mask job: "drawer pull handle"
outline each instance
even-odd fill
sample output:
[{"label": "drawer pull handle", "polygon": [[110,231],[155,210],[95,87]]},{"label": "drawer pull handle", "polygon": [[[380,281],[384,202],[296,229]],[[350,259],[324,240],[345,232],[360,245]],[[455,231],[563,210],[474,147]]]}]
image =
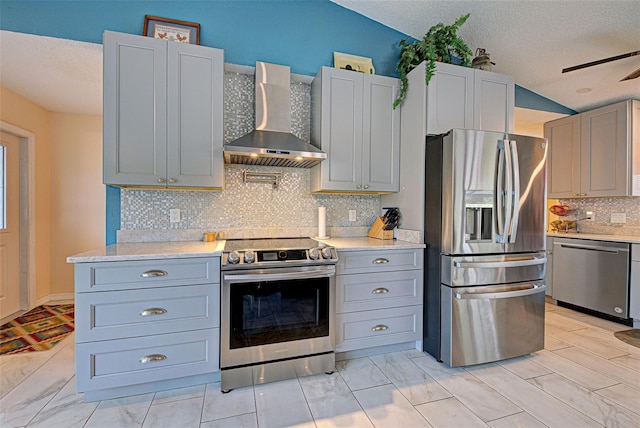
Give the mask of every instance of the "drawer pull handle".
[{"label": "drawer pull handle", "polygon": [[389,291],[388,289],[384,288],[380,287],[382,288],[377,288],[373,290],[372,289],[372,294],[381,294],[388,293]]},{"label": "drawer pull handle", "polygon": [[163,308],[148,308],[150,309],[146,309],[139,313],[142,316],[161,315],[167,313],[167,310]]},{"label": "drawer pull handle", "polygon": [[378,258],[372,261],[373,264],[384,264],[389,263],[389,260],[385,258]]},{"label": "drawer pull handle", "polygon": [[375,332],[382,331],[384,331],[388,329],[389,327],[385,325],[380,324],[380,325],[373,326],[371,330]]},{"label": "drawer pull handle", "polygon": [[169,274],[165,271],[161,270],[150,270],[141,274],[140,276],[144,278],[155,277],[160,277],[168,275]]},{"label": "drawer pull handle", "polygon": [[153,354],[145,356],[139,359],[139,362],[143,364],[162,361],[167,359],[166,355],[160,354]]}]

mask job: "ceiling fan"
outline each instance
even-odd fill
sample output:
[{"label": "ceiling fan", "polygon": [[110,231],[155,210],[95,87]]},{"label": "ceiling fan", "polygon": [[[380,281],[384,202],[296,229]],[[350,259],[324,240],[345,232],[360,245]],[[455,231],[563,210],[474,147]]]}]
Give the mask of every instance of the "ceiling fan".
[{"label": "ceiling fan", "polygon": [[[626,58],[635,56],[640,55],[640,50],[631,52],[624,54],[599,60],[578,65],[562,69],[562,73],[565,73],[589,67],[606,63]],[[620,80],[620,82],[633,79],[640,77],[640,68]]]}]

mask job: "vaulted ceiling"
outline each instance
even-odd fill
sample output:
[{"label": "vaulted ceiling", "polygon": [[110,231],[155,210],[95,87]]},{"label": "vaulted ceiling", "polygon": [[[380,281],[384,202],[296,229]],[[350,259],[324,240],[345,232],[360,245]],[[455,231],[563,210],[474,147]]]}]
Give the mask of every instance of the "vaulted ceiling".
[{"label": "vaulted ceiling", "polygon": [[330,0],[335,3],[420,40],[431,26],[441,22],[448,25],[466,13],[472,14],[458,32],[474,52],[478,48],[486,49],[495,65],[494,71],[514,76],[517,84],[545,97],[577,111],[582,111],[628,98],[640,98],[640,78],[619,82],[622,78],[640,68],[640,55],[563,74],[563,68],[640,50],[640,0],[559,0],[553,1],[531,0],[456,0],[452,1],[434,0]]}]

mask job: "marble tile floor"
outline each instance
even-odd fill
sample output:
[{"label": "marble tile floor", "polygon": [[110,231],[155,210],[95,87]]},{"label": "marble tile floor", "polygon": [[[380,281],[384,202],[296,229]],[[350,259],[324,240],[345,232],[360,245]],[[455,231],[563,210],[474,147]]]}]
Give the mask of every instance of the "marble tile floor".
[{"label": "marble tile floor", "polygon": [[318,375],[233,390],[230,394],[221,394],[218,383],[83,404],[81,394],[75,393],[73,336],[49,351],[0,357],[0,427],[168,427],[172,428],[257,427],[490,427],[640,427],[640,350],[616,339],[612,332],[628,328],[547,303],[545,350],[530,355],[494,363],[462,368],[450,368],[436,361],[429,355],[413,350],[342,361],[337,364],[338,371],[332,375]]}]

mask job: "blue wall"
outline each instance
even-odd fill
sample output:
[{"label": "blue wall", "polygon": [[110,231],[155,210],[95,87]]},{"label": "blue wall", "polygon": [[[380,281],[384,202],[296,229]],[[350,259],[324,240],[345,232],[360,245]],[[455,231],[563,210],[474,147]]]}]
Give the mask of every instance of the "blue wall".
[{"label": "blue wall", "polygon": [[[200,45],[225,49],[225,62],[253,66],[259,61],[289,65],[293,73],[315,75],[321,66],[333,66],[333,51],[343,52],[372,58],[377,74],[397,76],[396,65],[399,54],[399,42],[406,35],[326,0],[204,0],[196,1],[150,0],[124,1],[117,0],[49,1],[22,0],[18,1],[0,0],[0,29],[5,30],[102,44],[102,32],[108,30],[142,35],[145,14],[199,23],[201,27]],[[516,85],[515,106],[569,114],[576,112]],[[107,229],[106,244],[116,243],[116,231],[120,226],[120,190],[107,186]]]}]

